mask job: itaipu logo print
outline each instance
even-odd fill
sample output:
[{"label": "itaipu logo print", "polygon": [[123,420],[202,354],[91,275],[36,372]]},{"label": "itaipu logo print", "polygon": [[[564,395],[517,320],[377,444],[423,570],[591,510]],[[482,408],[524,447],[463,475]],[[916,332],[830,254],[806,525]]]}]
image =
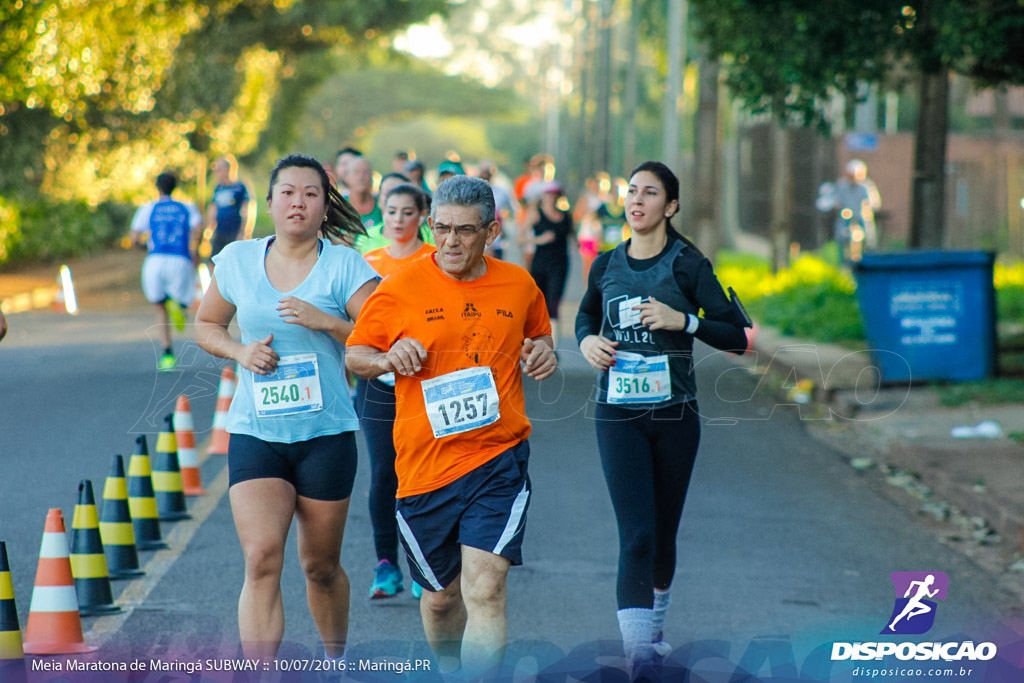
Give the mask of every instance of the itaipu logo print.
[{"label": "itaipu logo print", "polygon": [[950,580],[946,574],[935,570],[926,572],[893,572],[890,576],[894,588],[895,598],[893,610],[886,627],[879,633],[886,634],[917,635],[925,633],[933,626],[937,607],[937,600],[945,600]]}]

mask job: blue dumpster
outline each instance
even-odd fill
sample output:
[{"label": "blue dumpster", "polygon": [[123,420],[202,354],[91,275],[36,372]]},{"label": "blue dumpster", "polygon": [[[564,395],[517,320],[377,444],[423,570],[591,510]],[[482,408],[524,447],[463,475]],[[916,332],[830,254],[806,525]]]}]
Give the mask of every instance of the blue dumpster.
[{"label": "blue dumpster", "polygon": [[868,339],[883,381],[942,380],[964,381],[984,379],[996,372],[996,321],[993,276],[994,253],[981,251],[914,251],[910,252],[865,254],[862,260],[854,264],[858,299]]}]

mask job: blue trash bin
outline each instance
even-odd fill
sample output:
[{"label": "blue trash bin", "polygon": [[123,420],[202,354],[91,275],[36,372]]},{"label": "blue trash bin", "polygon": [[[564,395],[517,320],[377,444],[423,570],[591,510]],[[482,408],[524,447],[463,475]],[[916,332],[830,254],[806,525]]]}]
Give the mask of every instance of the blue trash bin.
[{"label": "blue trash bin", "polygon": [[994,253],[981,251],[914,251],[898,253],[869,253],[854,265],[858,300],[868,339],[883,381],[892,383],[922,380],[971,381],[995,375],[997,359],[995,298],[993,280]]}]

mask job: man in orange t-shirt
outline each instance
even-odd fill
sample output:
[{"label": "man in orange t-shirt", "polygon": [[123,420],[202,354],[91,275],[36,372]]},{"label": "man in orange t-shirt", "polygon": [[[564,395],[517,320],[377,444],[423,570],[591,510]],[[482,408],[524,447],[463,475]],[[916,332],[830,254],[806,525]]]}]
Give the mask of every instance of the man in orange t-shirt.
[{"label": "man in orange t-shirt", "polygon": [[531,486],[527,472],[529,423],[525,415],[520,361],[528,375],[540,381],[552,375],[557,367],[544,300],[529,274],[520,267],[484,256],[484,249],[499,235],[490,185],[477,178],[454,176],[437,187],[429,221],[438,246],[436,254],[417,260],[387,278],[367,302],[347,343],[346,366],[358,376],[372,378],[391,371],[396,374],[395,468],[398,476],[397,517],[414,579],[425,589],[421,609],[425,632],[444,673],[455,669],[459,661],[466,678],[479,676],[500,664],[506,642],[505,585],[509,566],[522,563],[521,547]]}]

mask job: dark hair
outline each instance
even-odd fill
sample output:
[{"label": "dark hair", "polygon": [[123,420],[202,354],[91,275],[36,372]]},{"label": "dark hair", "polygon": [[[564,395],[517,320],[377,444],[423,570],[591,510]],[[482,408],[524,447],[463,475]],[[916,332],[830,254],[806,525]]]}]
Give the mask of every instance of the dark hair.
[{"label": "dark hair", "polygon": [[[679,202],[679,183],[678,179],[672,171],[663,163],[656,161],[646,161],[633,169],[629,175],[630,179],[639,172],[645,171],[654,174],[660,182],[666,194],[666,203],[673,201]],[[671,224],[671,217],[666,217],[666,227],[673,228]]]},{"label": "dark hair", "polygon": [[390,197],[395,195],[412,197],[417,208],[421,213],[429,209],[427,194],[411,183],[403,183],[391,189],[384,198],[385,204]]},{"label": "dark hair", "polygon": [[158,175],[156,179],[156,186],[161,195],[166,196],[170,196],[176,187],[177,183],[175,175],[169,172],[163,172]]},{"label": "dark hair", "polygon": [[398,172],[389,172],[381,177],[379,185],[383,185],[384,181],[390,179],[398,179],[405,183],[410,183],[410,178],[403,174]]},{"label": "dark hair", "polygon": [[340,149],[336,154],[335,159],[339,157],[344,154],[350,154],[356,156],[362,156],[362,152],[356,148],[349,146],[347,146]]},{"label": "dark hair", "polygon": [[314,170],[320,176],[322,189],[326,192],[327,215],[320,229],[321,235],[336,244],[343,242],[348,243],[352,241],[345,239],[346,235],[366,235],[366,230],[360,215],[330,182],[328,175],[323,166],[315,158],[299,154],[293,154],[278,160],[270,176],[267,199],[271,198],[273,188],[277,182],[280,171],[289,168],[306,168]]}]

